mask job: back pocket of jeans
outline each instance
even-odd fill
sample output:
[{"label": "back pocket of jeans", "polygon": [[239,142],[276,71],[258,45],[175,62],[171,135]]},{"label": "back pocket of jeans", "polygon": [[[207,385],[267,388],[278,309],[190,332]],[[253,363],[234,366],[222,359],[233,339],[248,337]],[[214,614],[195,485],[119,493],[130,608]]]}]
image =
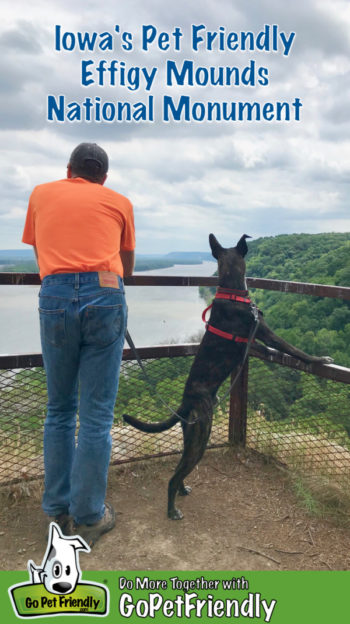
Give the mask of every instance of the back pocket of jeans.
[{"label": "back pocket of jeans", "polygon": [[123,306],[120,304],[107,306],[93,305],[87,306],[86,310],[85,341],[88,344],[92,344],[104,346],[110,344],[119,338],[124,331],[125,318],[123,312]]},{"label": "back pocket of jeans", "polygon": [[41,339],[55,346],[59,346],[63,345],[66,339],[65,316],[65,309],[51,310],[43,309],[39,307],[40,325]]}]

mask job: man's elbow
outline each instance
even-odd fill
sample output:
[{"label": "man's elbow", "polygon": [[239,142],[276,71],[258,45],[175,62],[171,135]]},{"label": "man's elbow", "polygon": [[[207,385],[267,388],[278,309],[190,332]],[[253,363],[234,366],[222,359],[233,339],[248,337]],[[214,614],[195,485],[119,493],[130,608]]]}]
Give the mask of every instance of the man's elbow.
[{"label": "man's elbow", "polygon": [[133,267],[131,268],[132,267],[125,269],[124,270],[124,278],[131,277],[133,273]]}]

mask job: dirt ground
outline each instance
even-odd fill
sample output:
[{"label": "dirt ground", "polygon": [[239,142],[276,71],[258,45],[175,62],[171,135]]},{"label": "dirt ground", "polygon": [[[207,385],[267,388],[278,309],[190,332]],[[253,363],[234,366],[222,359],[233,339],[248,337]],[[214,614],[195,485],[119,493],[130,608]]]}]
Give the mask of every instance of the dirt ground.
[{"label": "dirt ground", "polygon": [[[166,515],[167,483],[178,461],[177,456],[140,463],[133,463],[111,468],[108,497],[118,512],[116,528],[101,539],[89,554],[80,553],[81,570],[311,570],[350,570],[350,528],[308,514],[301,506],[284,471],[251,453],[229,449],[208,450],[200,464],[187,479],[187,484],[192,486],[191,496],[178,498],[178,505],[186,516],[180,521],[170,521]],[[40,564],[46,548],[45,537],[47,522],[40,508],[40,483],[14,487],[1,493],[0,566],[2,570],[25,570],[29,558]],[[29,498],[24,491],[28,488],[31,494]]]}]

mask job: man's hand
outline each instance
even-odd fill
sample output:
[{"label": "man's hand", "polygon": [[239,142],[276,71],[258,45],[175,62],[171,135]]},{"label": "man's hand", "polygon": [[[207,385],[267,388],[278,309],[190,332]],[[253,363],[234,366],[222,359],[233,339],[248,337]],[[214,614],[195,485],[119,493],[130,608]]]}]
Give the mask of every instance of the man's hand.
[{"label": "man's hand", "polygon": [[135,252],[133,251],[125,251],[121,250],[120,255],[123,267],[124,275],[124,277],[128,277],[132,275],[133,273],[135,262]]}]

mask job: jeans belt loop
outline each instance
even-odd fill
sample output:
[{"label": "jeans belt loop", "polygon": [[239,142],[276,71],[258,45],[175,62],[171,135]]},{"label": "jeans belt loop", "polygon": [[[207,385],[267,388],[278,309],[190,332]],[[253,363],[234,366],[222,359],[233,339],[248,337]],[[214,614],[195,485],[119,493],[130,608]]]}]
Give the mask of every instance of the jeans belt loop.
[{"label": "jeans belt loop", "polygon": [[79,289],[79,273],[76,273],[75,276],[75,290]]}]

